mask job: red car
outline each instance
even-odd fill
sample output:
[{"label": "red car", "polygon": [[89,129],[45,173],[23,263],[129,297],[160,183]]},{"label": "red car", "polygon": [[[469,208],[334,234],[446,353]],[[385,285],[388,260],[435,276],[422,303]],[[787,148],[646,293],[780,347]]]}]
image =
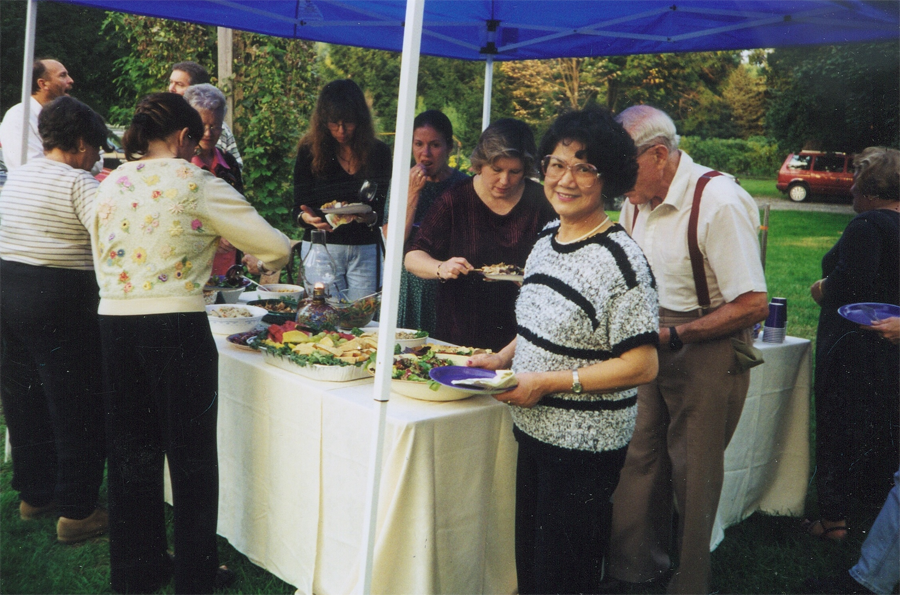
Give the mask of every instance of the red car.
[{"label": "red car", "polygon": [[779,172],[776,186],[779,191],[785,192],[792,201],[803,202],[812,194],[840,196],[850,198],[850,189],[853,183],[853,155],[844,153],[831,153],[812,151],[802,151],[796,154],[788,154]]}]

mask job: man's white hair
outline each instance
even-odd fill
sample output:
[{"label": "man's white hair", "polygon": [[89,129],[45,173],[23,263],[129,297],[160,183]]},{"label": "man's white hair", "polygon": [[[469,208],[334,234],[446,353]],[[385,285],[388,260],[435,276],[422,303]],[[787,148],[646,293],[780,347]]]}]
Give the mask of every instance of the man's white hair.
[{"label": "man's white hair", "polygon": [[663,144],[671,154],[678,149],[680,138],[676,133],[676,127],[671,118],[664,112],[656,108],[646,105],[637,105],[628,108],[616,116],[616,120],[628,131],[640,153],[643,148],[655,144]]}]

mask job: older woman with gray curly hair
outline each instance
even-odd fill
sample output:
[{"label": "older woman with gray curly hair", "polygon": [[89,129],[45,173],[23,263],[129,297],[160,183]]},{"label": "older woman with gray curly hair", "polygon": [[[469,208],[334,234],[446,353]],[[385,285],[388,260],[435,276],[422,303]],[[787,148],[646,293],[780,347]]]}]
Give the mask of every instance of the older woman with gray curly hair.
[{"label": "older woman with gray curly hair", "polygon": [[[227,107],[226,96],[212,84],[204,83],[190,86],[183,95],[186,101],[200,114],[205,131],[199,142],[196,154],[191,158],[191,163],[212,173],[217,177],[224,180],[243,195],[244,191],[240,165],[232,155],[216,147],[222,133]],[[226,239],[222,238],[214,260],[212,275],[224,275],[231,266],[242,263],[242,256]],[[251,258],[254,263],[257,259]]]},{"label": "older woman with gray curly hair", "polygon": [[471,158],[475,177],[450,189],[435,202],[422,222],[408,249],[405,259],[406,270],[423,279],[437,279],[441,281],[436,300],[437,320],[436,338],[460,345],[500,350],[516,336],[515,302],[519,286],[510,282],[485,282],[483,275],[469,274],[483,266],[503,263],[523,267],[540,230],[556,216],[540,184],[529,178],[537,174],[535,137],[526,123],[513,119],[501,119],[490,125],[482,134]]}]

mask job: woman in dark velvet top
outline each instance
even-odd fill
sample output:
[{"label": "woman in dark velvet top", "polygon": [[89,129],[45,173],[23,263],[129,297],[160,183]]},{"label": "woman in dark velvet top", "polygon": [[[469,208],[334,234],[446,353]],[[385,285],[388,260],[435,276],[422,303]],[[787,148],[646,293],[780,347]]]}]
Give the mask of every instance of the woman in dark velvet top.
[{"label": "woman in dark velvet top", "polygon": [[900,349],[876,328],[859,325],[841,317],[836,310],[843,305],[864,302],[900,304],[900,183],[900,151],[873,146],[855,157],[855,182],[852,188],[854,210],[859,213],[848,225],[839,240],[822,260],[823,278],[811,287],[812,296],[821,307],[817,336],[815,389],[817,456],[817,480],[820,520],[806,522],[811,536],[840,541],[848,535],[848,520],[854,506],[863,506],[861,512],[878,511],[892,485],[892,476],[900,464],[898,412]]},{"label": "woman in dark velvet top", "polygon": [[[299,226],[305,230],[303,253],[308,251],[312,228],[327,231],[328,250],[337,267],[337,284],[352,300],[375,292],[380,285],[382,255],[378,249],[379,236],[391,174],[392,163],[390,149],[375,138],[372,118],[362,92],[356,83],[350,80],[336,80],[327,84],[320,93],[308,132],[300,140],[293,176],[294,184],[294,204],[293,215]],[[360,203],[360,187],[367,181],[376,187],[374,195],[368,202],[372,209],[371,213],[356,216],[351,222],[340,224],[323,216],[320,210],[323,205],[332,201]]]},{"label": "woman in dark velvet top", "polygon": [[523,267],[539,232],[546,223],[555,218],[555,213],[545,197],[541,185],[528,178],[536,173],[536,148],[532,131],[524,122],[504,118],[494,123],[484,131],[471,158],[475,176],[444,193],[427,213],[408,249],[405,259],[406,269],[421,279],[440,279],[436,304],[437,328],[433,337],[456,344],[499,350],[516,336],[515,303],[519,286],[509,281],[489,282],[472,270],[488,265],[503,263]]}]

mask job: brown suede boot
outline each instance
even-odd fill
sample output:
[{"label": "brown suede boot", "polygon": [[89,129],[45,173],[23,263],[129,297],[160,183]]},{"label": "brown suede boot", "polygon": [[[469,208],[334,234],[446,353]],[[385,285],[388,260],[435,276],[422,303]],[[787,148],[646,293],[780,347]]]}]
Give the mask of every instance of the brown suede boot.
[{"label": "brown suede boot", "polygon": [[103,534],[108,530],[108,514],[106,510],[102,508],[97,508],[91,515],[84,519],[76,520],[60,517],[57,526],[57,534],[59,542],[65,544],[72,544],[84,541]]},{"label": "brown suede boot", "polygon": [[57,509],[57,504],[53,502],[43,506],[34,506],[23,500],[21,500],[19,508],[21,520],[33,520],[45,516],[51,515]]}]

